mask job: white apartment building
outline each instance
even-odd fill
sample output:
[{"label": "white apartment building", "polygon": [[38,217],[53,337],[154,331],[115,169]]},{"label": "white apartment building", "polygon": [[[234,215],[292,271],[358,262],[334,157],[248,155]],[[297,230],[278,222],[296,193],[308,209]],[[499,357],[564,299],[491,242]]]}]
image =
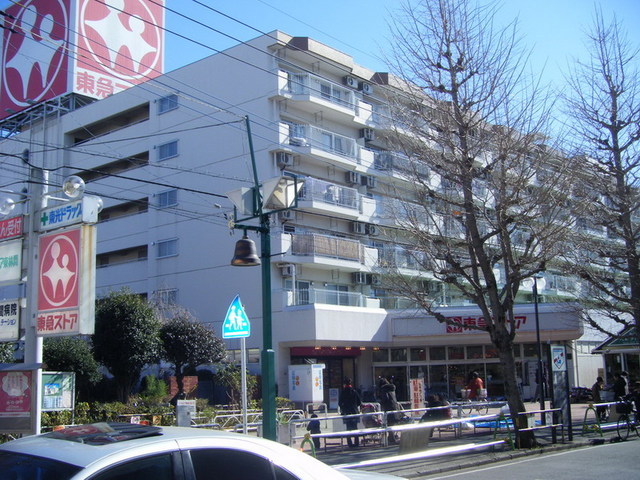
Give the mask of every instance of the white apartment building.
[{"label": "white apartment building", "polygon": [[[260,181],[291,172],[305,181],[296,209],[271,215],[271,273],[276,380],[279,396],[288,396],[288,365],[304,363],[324,363],[325,399],[348,376],[366,392],[371,391],[378,375],[395,376],[400,400],[407,399],[409,378],[424,378],[428,390],[455,397],[473,369],[486,379],[490,397],[503,395],[499,361],[487,334],[473,330],[453,329],[427,318],[402,299],[388,296],[377,272],[381,259],[400,267],[409,275],[419,275],[406,250],[385,236],[382,227],[394,224],[383,185],[408,183],[406,158],[386,149],[375,133],[389,127],[382,93],[389,77],[355,64],[350,56],[306,37],[293,37],[276,31],[166,74],[144,84],[74,110],[49,109],[45,115],[27,112],[18,132],[1,141],[0,152],[18,154],[28,147],[32,163],[50,170],[53,185],[70,173],[84,177],[88,192],[101,196],[105,204],[98,223],[97,280],[98,296],[125,287],[148,297],[186,306],[200,321],[210,324],[218,336],[230,301],[239,293],[251,321],[251,335],[247,340],[251,369],[257,374],[262,335],[260,268],[235,268],[229,265],[240,231],[231,232],[228,222],[234,216],[225,192],[253,185],[248,138],[243,117],[249,115],[258,174]],[[533,303],[517,305],[517,356],[525,399],[535,391],[536,325]],[[542,344],[570,342],[582,334],[576,318],[561,306],[542,302],[538,313]],[[444,312],[472,325],[483,320],[478,309],[438,289]],[[7,157],[3,185],[19,191],[26,178],[26,167]],[[562,294],[567,285],[550,273],[541,296]],[[239,340],[228,341],[232,354],[239,349]]]}]

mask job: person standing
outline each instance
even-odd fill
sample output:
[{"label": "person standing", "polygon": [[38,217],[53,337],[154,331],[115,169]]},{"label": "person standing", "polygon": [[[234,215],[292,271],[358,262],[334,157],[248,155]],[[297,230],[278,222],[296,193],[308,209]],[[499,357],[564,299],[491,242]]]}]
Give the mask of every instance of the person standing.
[{"label": "person standing", "polygon": [[484,384],[483,380],[479,376],[478,372],[475,371],[471,373],[469,382],[466,388],[470,390],[469,395],[469,400],[473,401],[479,399],[479,391],[484,388]]},{"label": "person standing", "polygon": [[[604,381],[602,377],[598,376],[595,383],[592,387],[592,395],[594,404],[602,403],[602,397],[601,393],[604,387]],[[596,414],[599,421],[606,421],[607,415],[606,416],[607,406],[596,406]]]},{"label": "person standing", "polygon": [[[397,401],[395,385],[386,379],[381,377],[379,383],[380,401],[381,407],[384,412],[394,412],[386,414],[387,426],[392,426],[397,424],[398,422],[400,406]],[[388,443],[396,443],[396,434],[393,432],[388,432]]]},{"label": "person standing", "polygon": [[627,384],[623,376],[619,373],[614,373],[614,382],[611,388],[613,392],[615,402],[616,401],[621,401],[626,394],[626,390]]},{"label": "person standing", "polygon": [[[350,378],[345,378],[343,388],[341,391],[338,402],[341,415],[356,415],[360,413],[360,407],[362,403],[360,396],[357,391],[353,388],[352,382]],[[356,416],[349,418],[344,418],[343,421],[347,430],[357,430],[359,420]],[[351,436],[347,437],[347,441],[349,448],[354,448],[359,446],[359,436],[356,435],[352,438]]]},{"label": "person standing", "polygon": [[[321,432],[320,420],[318,418],[317,414],[313,413],[309,418],[313,419],[308,422],[307,429],[310,434],[320,434]],[[312,437],[312,441],[317,452],[320,448],[320,439]]]}]

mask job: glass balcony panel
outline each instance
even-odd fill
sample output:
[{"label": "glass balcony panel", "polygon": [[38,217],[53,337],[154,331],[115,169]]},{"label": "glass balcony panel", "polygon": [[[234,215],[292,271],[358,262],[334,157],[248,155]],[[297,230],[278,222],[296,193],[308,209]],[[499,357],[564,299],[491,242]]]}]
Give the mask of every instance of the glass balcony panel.
[{"label": "glass balcony panel", "polygon": [[311,178],[306,178],[303,187],[300,192],[299,197],[300,200],[318,201],[330,204],[353,209],[358,211],[359,205],[359,194],[357,190],[353,188],[338,185],[322,180]]},{"label": "glass balcony panel", "polygon": [[355,113],[356,108],[355,96],[353,91],[340,85],[326,80],[312,74],[287,72],[287,78],[286,91],[292,94],[301,95],[308,95],[312,97],[320,98],[349,109]]},{"label": "glass balcony panel", "polygon": [[307,289],[303,290],[298,290],[294,296],[292,290],[286,290],[285,295],[287,306],[303,305],[310,304],[318,304],[348,306],[359,307],[364,306],[364,295],[360,293],[354,292],[337,291],[332,289]]}]

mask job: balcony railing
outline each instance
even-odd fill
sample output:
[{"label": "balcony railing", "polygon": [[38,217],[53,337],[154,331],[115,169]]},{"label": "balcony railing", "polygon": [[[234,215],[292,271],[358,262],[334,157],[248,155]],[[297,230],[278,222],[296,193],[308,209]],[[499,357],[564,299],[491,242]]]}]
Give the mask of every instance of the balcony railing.
[{"label": "balcony railing", "polygon": [[364,247],[359,241],[312,233],[305,234],[296,234],[292,235],[291,251],[293,255],[310,256],[319,256],[345,260],[350,260],[363,263],[364,259]]},{"label": "balcony railing", "polygon": [[354,115],[356,114],[356,99],[353,91],[351,90],[311,74],[303,73],[295,73],[287,72],[287,81],[285,89],[287,92],[296,95],[308,95],[326,100],[333,103],[347,108],[353,111]]},{"label": "balcony railing", "polygon": [[395,246],[389,246],[387,247],[379,248],[379,255],[378,257],[380,265],[386,267],[404,268],[411,269],[420,269],[420,262],[424,262],[424,253],[422,252],[409,250],[403,247]]},{"label": "balcony railing", "polygon": [[318,201],[333,205],[359,210],[359,194],[356,189],[337,185],[326,181],[312,178],[305,178],[304,184],[299,195],[300,200]]},{"label": "balcony railing", "polygon": [[387,171],[405,176],[417,174],[421,176],[428,176],[430,172],[428,167],[422,163],[416,160],[412,160],[405,156],[391,152],[376,152],[374,159],[374,167],[378,170]]},{"label": "balcony railing", "polygon": [[289,128],[289,135],[287,140],[290,145],[316,148],[326,152],[355,159],[356,155],[356,143],[355,139],[328,131],[314,126],[302,124],[287,124]]},{"label": "balcony railing", "polygon": [[299,289],[294,292],[293,290],[285,290],[286,306],[292,306],[318,304],[346,306],[361,307],[365,305],[365,295],[355,292],[344,292],[327,289],[319,289],[311,288],[309,289]]}]

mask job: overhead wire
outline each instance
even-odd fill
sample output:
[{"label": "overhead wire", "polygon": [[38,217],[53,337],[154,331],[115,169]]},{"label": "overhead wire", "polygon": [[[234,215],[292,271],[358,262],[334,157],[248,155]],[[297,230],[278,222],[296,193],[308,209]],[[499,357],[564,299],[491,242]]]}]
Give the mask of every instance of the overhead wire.
[{"label": "overhead wire", "polygon": [[[218,53],[225,53],[218,50],[208,45],[205,45],[200,42],[195,41],[191,38],[188,38],[171,30],[165,29],[165,31],[169,31],[171,33],[180,37],[180,38],[184,38],[192,42],[200,45],[210,49],[217,52]],[[168,9],[172,12],[180,15],[195,22],[200,24],[217,32],[218,33],[228,36],[230,38],[232,38],[240,43],[247,45],[249,45],[245,42],[243,42],[239,40],[234,37],[232,37],[221,32],[219,30],[213,29],[187,16],[180,14],[176,11],[171,9]],[[235,58],[234,59],[242,62],[252,66],[256,68],[259,68],[268,73],[277,75],[277,72],[273,72],[268,70],[263,69],[260,67],[250,63],[251,62],[245,62],[235,57],[231,56],[231,58]],[[205,5],[203,5],[211,10],[215,11],[217,13],[224,15],[228,18],[230,18],[246,26],[248,26],[249,25],[242,22],[241,22],[234,18],[222,13],[217,10],[210,8]],[[265,53],[272,56],[277,59],[278,59],[278,61],[282,62],[283,60],[261,49],[257,49],[257,47],[253,46],[251,47],[255,48],[264,54]],[[215,108],[219,108],[222,110],[226,111],[228,113],[233,113],[221,107],[217,106],[215,106]],[[270,36],[259,30],[254,28],[254,31],[255,30],[265,35]],[[212,95],[208,92],[201,92],[207,94],[207,96],[212,97]],[[107,142],[97,142],[96,144],[109,143]],[[68,149],[68,147],[55,147],[57,150],[57,148],[61,148]],[[295,66],[299,69],[301,69],[299,65]],[[322,61],[327,61],[321,57],[317,57],[324,60]],[[195,2],[201,5],[203,4],[200,2]],[[349,72],[349,70],[345,69],[345,72]],[[170,185],[162,184],[164,186],[168,186]],[[175,93],[175,90],[171,90],[171,91]],[[118,141],[125,141],[123,140],[115,140]],[[260,96],[256,98],[260,98],[263,96]],[[157,182],[156,183],[160,185],[160,184],[161,183]],[[115,157],[118,158],[122,158],[120,157]],[[155,3],[157,2],[153,2],[151,3]],[[128,12],[124,12],[122,13],[126,13]],[[163,133],[159,133],[157,134],[161,134]],[[90,170],[92,169],[88,169],[86,170]],[[174,187],[173,185],[170,186]],[[165,8],[167,8],[166,5]],[[276,37],[271,37],[274,38]],[[311,52],[306,52],[309,53]],[[270,127],[265,127],[268,128]],[[125,178],[127,177],[122,177]]]}]

